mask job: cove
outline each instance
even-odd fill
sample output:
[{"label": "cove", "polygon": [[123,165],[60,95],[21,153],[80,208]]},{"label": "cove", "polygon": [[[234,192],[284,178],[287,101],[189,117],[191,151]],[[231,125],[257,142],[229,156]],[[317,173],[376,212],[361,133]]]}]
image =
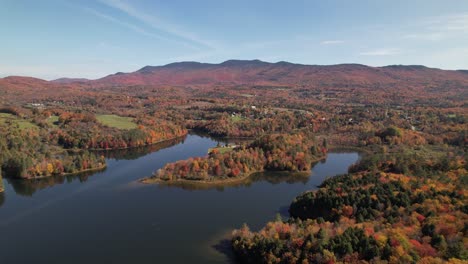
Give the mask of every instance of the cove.
[{"label": "cove", "polygon": [[314,165],[310,177],[268,172],[255,174],[247,181],[231,186],[217,186],[213,188],[201,188],[194,186],[180,186],[141,184],[138,180],[150,175],[167,163],[195,156],[204,156],[209,148],[216,146],[219,140],[197,135],[188,135],[186,138],[146,148],[105,153],[109,165],[104,171],[73,176],[57,177],[30,182],[4,179],[5,191],[0,197],[0,263],[225,263],[230,261],[229,256],[223,253],[225,249],[223,242],[234,228],[238,228],[244,223],[248,223],[252,230],[257,230],[278,213],[285,215],[291,201],[302,192],[314,189],[326,178],[347,172],[347,168],[359,159],[359,153],[342,151],[329,153],[327,159]]}]

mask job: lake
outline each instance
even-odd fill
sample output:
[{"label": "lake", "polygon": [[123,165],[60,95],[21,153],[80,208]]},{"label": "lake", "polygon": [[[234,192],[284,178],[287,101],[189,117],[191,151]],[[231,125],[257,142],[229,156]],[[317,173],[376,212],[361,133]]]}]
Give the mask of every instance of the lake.
[{"label": "lake", "polygon": [[225,251],[230,232],[246,223],[254,230],[261,228],[267,221],[274,219],[277,212],[287,217],[287,210],[291,201],[302,192],[316,188],[325,178],[348,172],[347,168],[360,158],[357,152],[330,152],[326,160],[318,163],[313,168],[310,177],[298,176],[282,173],[262,173],[254,175],[250,180],[238,185],[213,188],[201,188],[197,186],[174,186],[144,185],[137,181],[168,163],[194,156],[205,156],[208,148],[216,146],[218,140],[198,135],[189,135],[184,139],[140,149],[104,153],[108,158],[108,167],[105,171],[75,176],[57,177],[30,182],[18,180],[4,179],[5,191],[0,197],[0,263],[212,263],[225,263],[231,261]]}]

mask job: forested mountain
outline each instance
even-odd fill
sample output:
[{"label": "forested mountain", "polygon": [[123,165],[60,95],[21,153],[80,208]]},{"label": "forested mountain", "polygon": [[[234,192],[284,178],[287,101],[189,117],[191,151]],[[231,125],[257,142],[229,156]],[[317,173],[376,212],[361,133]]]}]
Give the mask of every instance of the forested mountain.
[{"label": "forested mountain", "polygon": [[321,87],[325,86],[337,88],[354,87],[386,87],[398,85],[414,88],[428,88],[435,85],[454,86],[468,86],[468,75],[465,70],[444,70],[417,65],[393,65],[381,67],[374,67],[358,64],[318,65],[307,65],[284,62],[271,63],[258,60],[230,60],[217,64],[194,62],[178,62],[160,66],[146,66],[134,72],[125,73],[119,72],[94,80],[90,80],[82,78],[61,78],[49,82],[36,78],[12,76],[0,79],[0,86],[20,86],[53,87],[59,84],[72,84],[77,86],[88,85],[92,86],[113,85],[213,85],[217,84],[294,86]]},{"label": "forested mountain", "polygon": [[90,82],[96,84],[119,84],[142,85],[160,84],[165,85],[187,85],[240,84],[299,86],[317,87],[324,86],[340,88],[345,87],[373,87],[377,86],[385,87],[403,84],[408,87],[417,88],[437,84],[454,85],[468,85],[468,76],[460,71],[449,71],[412,65],[408,66],[397,65],[382,67],[373,67],[357,64],[344,64],[324,66],[320,65],[304,65],[285,62],[271,63],[255,60],[231,60],[218,64],[213,64],[193,62],[186,62],[174,63],[163,66],[146,66],[137,71],[130,73],[118,73]]}]

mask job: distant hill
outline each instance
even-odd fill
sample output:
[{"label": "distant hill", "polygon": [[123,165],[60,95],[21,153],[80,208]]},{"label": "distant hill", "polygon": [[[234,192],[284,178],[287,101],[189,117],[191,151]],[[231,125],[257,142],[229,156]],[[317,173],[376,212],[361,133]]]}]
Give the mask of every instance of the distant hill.
[{"label": "distant hill", "polygon": [[312,87],[319,86],[332,87],[348,86],[358,87],[403,85],[407,86],[448,85],[446,84],[468,85],[468,79],[465,71],[444,70],[415,65],[404,66],[396,65],[381,67],[373,67],[357,64],[344,64],[323,66],[319,65],[309,65],[295,64],[286,62],[270,63],[257,60],[230,60],[219,64],[192,62],[183,62],[173,63],[163,66],[146,66],[134,72],[113,74],[97,80],[89,82],[94,84],[105,85],[205,85],[224,84],[247,85],[274,85],[295,86],[299,85]]},{"label": "distant hill", "polygon": [[53,80],[50,82],[59,83],[85,83],[91,80],[84,78],[58,78],[60,79]]},{"label": "distant hill", "polygon": [[23,88],[46,88],[50,86],[50,82],[40,79],[31,77],[17,76],[9,76],[4,78],[0,78],[0,89],[1,87],[10,88],[15,88],[19,89]]},{"label": "distant hill", "polygon": [[121,87],[138,85],[151,86],[222,86],[226,87],[239,86],[281,86],[310,89],[325,89],[329,88],[338,89],[358,88],[375,89],[409,89],[414,91],[433,90],[444,91],[448,89],[453,89],[466,92],[468,88],[468,75],[466,70],[443,70],[417,65],[395,65],[380,67],[374,67],[358,64],[316,65],[305,65],[286,62],[269,63],[258,60],[229,60],[219,64],[192,62],[178,62],[160,66],[146,66],[134,72],[126,73],[119,72],[96,80],[65,78],[49,81],[27,77],[7,77],[0,80],[0,88],[20,88],[69,87],[110,87],[117,86]]}]

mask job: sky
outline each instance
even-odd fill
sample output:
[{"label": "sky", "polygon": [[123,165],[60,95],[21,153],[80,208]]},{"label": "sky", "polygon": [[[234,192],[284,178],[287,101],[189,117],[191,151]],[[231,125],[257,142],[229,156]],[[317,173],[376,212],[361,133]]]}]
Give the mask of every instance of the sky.
[{"label": "sky", "polygon": [[48,80],[64,77],[95,79],[118,72],[131,72],[148,65],[161,65],[182,61],[194,61],[218,63],[231,59],[258,59],[270,62],[287,61],[295,63],[324,65],[346,63],[358,63],[373,66],[380,66],[397,64],[420,65],[445,69],[468,69],[468,0],[379,0],[331,0],[327,1],[301,0],[238,0],[234,1],[220,0],[150,0],[0,0],[0,77],[12,75],[31,76]]}]

